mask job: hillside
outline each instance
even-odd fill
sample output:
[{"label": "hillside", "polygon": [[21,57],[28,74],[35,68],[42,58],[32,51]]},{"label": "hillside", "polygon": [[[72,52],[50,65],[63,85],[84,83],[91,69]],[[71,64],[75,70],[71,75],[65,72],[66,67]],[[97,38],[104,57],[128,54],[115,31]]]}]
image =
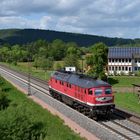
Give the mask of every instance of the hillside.
[{"label": "hillside", "polygon": [[132,44],[136,41],[131,39],[116,38],[112,38],[100,36],[92,35],[83,34],[71,33],[55,31],[48,30],[30,29],[3,29],[5,30],[0,30],[0,44],[7,43],[14,45],[12,44],[24,44],[29,43],[35,41],[39,39],[43,39],[48,41],[49,42],[50,42],[56,39],[60,39],[64,41],[65,42],[75,42],[80,46],[84,46],[86,47],[99,42],[102,42],[109,46],[122,45],[128,44]]}]

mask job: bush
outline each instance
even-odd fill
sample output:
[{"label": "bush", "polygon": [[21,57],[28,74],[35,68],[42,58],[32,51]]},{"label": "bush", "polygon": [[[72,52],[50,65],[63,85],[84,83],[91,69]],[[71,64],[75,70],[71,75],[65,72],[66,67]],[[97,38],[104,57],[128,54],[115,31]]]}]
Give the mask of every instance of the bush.
[{"label": "bush", "polygon": [[106,74],[102,72],[99,76],[100,79],[107,82],[108,78],[107,80],[107,75],[104,75]]},{"label": "bush", "polygon": [[135,75],[140,77],[140,71],[136,71],[138,72],[135,72]]},{"label": "bush", "polygon": [[117,75],[117,71],[114,71],[113,74],[115,77]]},{"label": "bush", "polygon": [[124,76],[125,74],[122,70],[120,74],[122,76]]},{"label": "bush", "polygon": [[53,69],[55,70],[59,70],[63,68],[63,66],[58,62],[54,64]]},{"label": "bush", "polygon": [[0,78],[0,86],[3,85],[4,82],[1,76]]},{"label": "bush", "polygon": [[133,72],[129,72],[128,75],[131,76],[133,75]]},{"label": "bush", "polygon": [[43,123],[34,119],[33,116],[34,115],[30,113],[24,108],[23,110],[23,106],[14,108],[16,107],[14,107],[6,110],[7,111],[2,112],[2,114],[0,118],[0,136],[1,140],[42,140],[45,136],[45,132],[46,134]]},{"label": "bush", "polygon": [[0,91],[0,110],[6,109],[9,105],[10,100],[8,98],[6,94],[6,93]]}]

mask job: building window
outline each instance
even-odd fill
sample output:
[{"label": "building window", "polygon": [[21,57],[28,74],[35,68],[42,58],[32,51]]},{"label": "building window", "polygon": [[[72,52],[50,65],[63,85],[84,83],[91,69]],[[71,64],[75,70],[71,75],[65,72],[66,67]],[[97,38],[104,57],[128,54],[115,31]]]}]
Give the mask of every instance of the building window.
[{"label": "building window", "polygon": [[111,71],[111,67],[109,67],[110,72]]},{"label": "building window", "polygon": [[124,59],[122,59],[122,62],[124,62]]},{"label": "building window", "polygon": [[122,71],[124,71],[124,65],[122,68]]},{"label": "building window", "polygon": [[135,59],[135,63],[137,63],[137,59]]},{"label": "building window", "polygon": [[128,69],[127,65],[125,68],[126,72]]},{"label": "building window", "polygon": [[128,62],[128,59],[126,59],[126,62]]},{"label": "building window", "polygon": [[113,72],[114,71],[114,67],[112,67]]},{"label": "building window", "polygon": [[119,65],[119,70],[120,72],[121,68]]},{"label": "building window", "polygon": [[117,65],[115,68],[116,72],[117,70]]},{"label": "building window", "polygon": [[114,62],[114,59],[112,59],[112,62]]},{"label": "building window", "polygon": [[131,67],[129,67],[129,71],[131,71]]},{"label": "building window", "polygon": [[117,62],[118,62],[118,59],[114,60]]},{"label": "building window", "polygon": [[119,62],[121,62],[121,59],[119,59]]},{"label": "building window", "polygon": [[136,70],[134,71],[137,71],[137,67],[133,68]]},{"label": "building window", "polygon": [[109,62],[111,62],[111,59],[109,57]]},{"label": "building window", "polygon": [[129,59],[129,62],[131,62],[131,59]]}]

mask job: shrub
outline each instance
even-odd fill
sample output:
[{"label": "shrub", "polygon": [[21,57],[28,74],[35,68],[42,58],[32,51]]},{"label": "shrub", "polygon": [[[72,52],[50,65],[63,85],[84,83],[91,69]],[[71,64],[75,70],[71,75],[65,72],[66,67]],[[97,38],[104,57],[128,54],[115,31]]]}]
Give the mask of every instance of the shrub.
[{"label": "shrub", "polygon": [[135,72],[135,75],[140,77],[140,71],[136,71],[138,72]]},{"label": "shrub", "polygon": [[6,94],[6,93],[0,91],[0,110],[6,109],[9,105],[10,100],[8,98]]},{"label": "shrub", "polygon": [[106,74],[102,72],[101,74],[100,72],[99,78],[104,81],[107,81],[107,75],[104,75]]},{"label": "shrub", "polygon": [[58,70],[62,69],[62,65],[58,62],[54,64],[53,68],[54,70]]},{"label": "shrub", "polygon": [[125,74],[122,70],[120,73],[121,76],[124,76]]}]

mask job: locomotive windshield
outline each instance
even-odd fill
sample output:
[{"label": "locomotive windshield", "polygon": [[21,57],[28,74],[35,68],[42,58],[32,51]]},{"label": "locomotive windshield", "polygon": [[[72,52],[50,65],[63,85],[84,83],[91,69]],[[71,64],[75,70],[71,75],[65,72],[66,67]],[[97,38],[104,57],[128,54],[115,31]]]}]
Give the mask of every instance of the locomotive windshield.
[{"label": "locomotive windshield", "polygon": [[96,89],[94,92],[96,96],[97,94],[97,96],[102,94],[103,90],[101,89]]},{"label": "locomotive windshield", "polygon": [[111,94],[112,92],[110,88],[106,89],[105,90],[105,94]]}]

